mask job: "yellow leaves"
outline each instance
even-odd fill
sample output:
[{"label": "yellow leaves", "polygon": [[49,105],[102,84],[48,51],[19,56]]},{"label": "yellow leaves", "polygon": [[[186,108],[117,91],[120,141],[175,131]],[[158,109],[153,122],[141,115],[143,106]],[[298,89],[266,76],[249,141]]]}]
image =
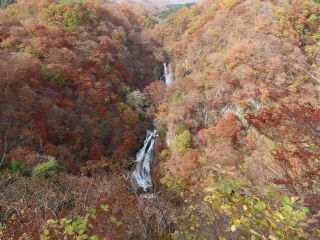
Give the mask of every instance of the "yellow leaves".
[{"label": "yellow leaves", "polygon": [[264,100],[268,98],[270,93],[269,89],[267,88],[262,88],[261,87],[260,92],[262,99],[264,99]]},{"label": "yellow leaves", "polygon": [[256,203],[253,207],[253,209],[257,211],[257,212],[261,212],[265,210],[267,206],[264,202],[260,202]]},{"label": "yellow leaves", "polygon": [[287,15],[287,11],[286,8],[282,7],[274,7],[273,10],[277,20],[276,29],[280,31],[280,32],[289,31],[285,29],[288,29],[289,25],[288,25],[289,23]]},{"label": "yellow leaves", "polygon": [[33,14],[31,13],[34,13],[34,6],[31,5],[33,4],[24,5],[24,6],[20,4],[14,4],[10,5],[5,9],[4,14],[7,16],[9,16],[17,20],[24,20],[32,17]]},{"label": "yellow leaves", "polygon": [[226,64],[225,67],[226,71],[228,72],[232,70],[234,66],[234,64]]},{"label": "yellow leaves", "polygon": [[296,82],[288,86],[288,91],[289,89],[290,93],[297,93],[298,89],[300,85],[300,83]]},{"label": "yellow leaves", "polygon": [[162,156],[164,157],[168,157],[170,155],[170,151],[168,149],[164,149],[161,153]]},{"label": "yellow leaves", "polygon": [[273,9],[274,13],[276,16],[278,20],[285,19],[286,19],[287,13],[287,12],[286,8],[282,7],[274,7]]},{"label": "yellow leaves", "polygon": [[284,219],[284,216],[278,211],[274,211],[273,214],[281,221],[285,220]]},{"label": "yellow leaves", "polygon": [[121,26],[120,28],[113,30],[111,34],[111,39],[115,42],[121,44],[123,44],[126,40],[126,34],[123,28]]},{"label": "yellow leaves", "polygon": [[257,32],[264,29],[268,26],[267,23],[266,19],[262,18],[260,18],[256,20],[255,23],[255,31]]},{"label": "yellow leaves", "polygon": [[239,0],[222,0],[219,4],[220,9],[224,10],[228,10],[230,9],[240,2]]},{"label": "yellow leaves", "polygon": [[224,62],[226,66],[229,66],[230,70],[238,64],[244,61],[248,61],[248,59],[252,53],[255,46],[253,44],[249,43],[238,43],[230,47],[228,51],[225,59]]},{"label": "yellow leaves", "polygon": [[121,220],[118,219],[114,216],[110,216],[110,218],[109,218],[112,223],[113,223],[118,227],[122,225],[123,224]]},{"label": "yellow leaves", "polygon": [[101,210],[104,210],[102,211],[108,212],[109,210],[109,205],[107,204],[101,204],[100,206]]},{"label": "yellow leaves", "polygon": [[232,213],[232,207],[228,204],[224,204],[220,206],[220,209],[224,211],[226,214],[231,215]]}]

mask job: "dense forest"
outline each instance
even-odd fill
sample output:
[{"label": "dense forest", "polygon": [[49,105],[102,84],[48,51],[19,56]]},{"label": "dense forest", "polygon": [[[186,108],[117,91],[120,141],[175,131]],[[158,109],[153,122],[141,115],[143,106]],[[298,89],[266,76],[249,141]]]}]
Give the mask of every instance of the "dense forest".
[{"label": "dense forest", "polygon": [[[84,0],[19,0],[14,3],[0,0],[0,240],[58,239],[115,239],[231,240],[298,239],[315,240],[320,238],[320,3],[316,0],[205,0],[196,4],[176,5],[158,15],[140,3]],[[137,190],[130,178],[137,151],[143,146],[146,129],[156,131],[152,170],[153,188],[144,194]],[[161,75],[175,76],[172,85],[163,83]]]}]

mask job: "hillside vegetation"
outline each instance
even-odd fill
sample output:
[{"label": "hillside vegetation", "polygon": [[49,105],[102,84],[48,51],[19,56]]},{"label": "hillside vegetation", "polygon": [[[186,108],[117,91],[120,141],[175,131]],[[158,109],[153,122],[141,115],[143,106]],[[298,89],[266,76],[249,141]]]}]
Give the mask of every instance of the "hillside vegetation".
[{"label": "hillside vegetation", "polygon": [[[134,213],[124,214],[122,209],[128,210],[137,204],[135,196],[126,189],[131,185],[123,174],[127,165],[132,161],[152,117],[152,107],[146,95],[139,91],[151,81],[158,77],[158,68],[162,61],[162,50],[157,51],[157,42],[144,32],[145,15],[129,4],[103,4],[92,1],[80,3],[80,1],[19,1],[0,12],[0,163],[1,169],[0,220],[3,228],[0,233],[0,239],[37,239],[42,232],[42,239],[61,239],[65,237],[83,239],[86,233],[89,237],[87,222],[93,215],[101,225],[101,218],[108,218],[109,227],[105,221],[102,228],[98,227],[91,231],[92,235],[101,238],[123,239],[125,225],[135,225],[135,216],[140,214],[134,209]],[[133,223],[127,223],[121,216],[127,216]],[[63,222],[45,222],[50,219],[60,220]],[[123,197],[123,206],[118,205]],[[111,210],[112,203],[118,206]],[[113,228],[110,231],[103,228]],[[56,236],[52,233],[58,231]]]},{"label": "hillside vegetation", "polygon": [[166,197],[179,206],[178,214],[174,216],[178,226],[172,236],[176,239],[314,239],[319,238],[320,164],[320,145],[319,136],[320,112],[319,105],[320,47],[319,43],[320,4],[316,1],[298,0],[292,1],[224,0],[222,1],[206,1],[188,8],[184,8],[168,17],[156,30],[160,35],[166,50],[171,53],[171,58],[175,65],[176,80],[171,88],[166,100],[160,103],[157,113],[157,127],[163,134],[166,144],[162,153],[162,177],[160,181],[167,192]]},{"label": "hillside vegetation", "polygon": [[[269,1],[255,0],[207,0],[175,10],[162,20],[141,5],[125,1],[121,3],[103,3],[99,1],[53,0],[20,0],[0,11],[0,227],[0,239],[88,239],[239,240],[294,240],[298,239],[315,240],[320,238],[320,44],[320,4],[318,0]],[[154,128],[158,134],[153,170],[154,195],[138,196],[130,181],[130,169],[136,153],[143,142],[145,130]],[[163,62],[170,62],[168,68],[174,70],[174,83],[166,87],[159,79]]]}]

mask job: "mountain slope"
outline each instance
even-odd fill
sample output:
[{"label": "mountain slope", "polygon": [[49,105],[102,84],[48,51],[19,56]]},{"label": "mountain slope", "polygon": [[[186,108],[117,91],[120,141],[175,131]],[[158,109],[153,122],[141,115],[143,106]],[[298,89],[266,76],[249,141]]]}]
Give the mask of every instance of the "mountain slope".
[{"label": "mountain slope", "polygon": [[[223,239],[260,239],[271,237],[290,240],[299,235],[306,239],[316,239],[317,232],[314,228],[317,224],[310,220],[310,224],[305,228],[301,226],[307,217],[304,206],[312,210],[309,219],[318,214],[320,157],[319,127],[320,120],[319,97],[319,15],[320,5],[314,1],[247,1],[225,0],[223,1],[206,1],[189,8],[183,9],[168,17],[165,24],[161,25],[156,30],[161,36],[175,66],[176,81],[172,86],[166,100],[160,104],[157,119],[158,129],[163,132],[166,144],[163,154],[163,177],[160,181],[168,193],[167,197],[173,201],[179,201],[184,210],[178,215],[178,229],[174,232],[175,239],[214,239],[219,236]],[[289,213],[284,210],[288,204],[293,207]],[[289,222],[293,215],[299,215],[294,222]],[[285,227],[276,226],[280,222],[284,223]],[[278,217],[273,214],[282,213]]]},{"label": "mountain slope", "polygon": [[[320,47],[319,43],[320,5],[318,0],[271,1],[253,0],[207,0],[175,12],[162,21],[145,10],[156,11],[152,6],[125,1],[120,4],[113,1],[86,1],[22,0],[0,11],[0,239],[182,239],[235,239],[319,239],[320,210],[319,206],[320,134],[319,83]],[[135,154],[143,142],[145,129],[157,129],[144,144],[145,149],[156,149],[152,171],[154,187],[151,194],[135,189],[131,177]],[[171,78],[174,74],[174,83],[167,85],[157,79],[164,73]],[[148,177],[149,166],[138,167]],[[153,155],[148,151],[148,162]]]},{"label": "mountain slope", "polygon": [[[160,64],[153,53],[157,48],[157,42],[143,32],[145,15],[137,11],[133,12],[134,7],[129,4],[103,4],[91,2],[79,3],[68,1],[61,3],[54,1],[19,1],[0,12],[0,140],[1,193],[0,200],[0,220],[3,227],[0,239],[17,239],[24,236],[29,239],[38,239],[42,232],[42,239],[47,239],[47,232],[59,232],[56,225],[46,225],[49,219],[67,219],[75,224],[88,219],[98,227],[91,229],[86,224],[80,232],[68,230],[68,237],[86,234],[96,235],[100,238],[122,239],[126,234],[125,225],[138,229],[130,234],[139,234],[139,228],[135,226],[135,217],[140,215],[136,208],[137,200],[129,190],[131,184],[124,176],[127,172],[126,166],[132,161],[145,131],[151,124],[152,111],[149,101],[139,90],[158,77],[157,69]],[[63,231],[51,238],[62,239]],[[125,199],[123,207],[118,204],[121,198]],[[98,222],[107,217],[102,227]],[[130,215],[124,219],[123,209]]]}]

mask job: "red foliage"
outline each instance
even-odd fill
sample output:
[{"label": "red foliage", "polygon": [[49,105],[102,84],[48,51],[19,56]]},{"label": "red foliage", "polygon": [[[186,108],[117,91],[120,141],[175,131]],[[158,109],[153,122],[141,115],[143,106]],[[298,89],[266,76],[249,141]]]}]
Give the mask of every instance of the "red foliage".
[{"label": "red foliage", "polygon": [[99,159],[104,155],[105,151],[105,146],[101,145],[103,144],[99,144],[95,143],[97,144],[93,144],[90,149],[89,158],[92,159]]},{"label": "red foliage", "polygon": [[180,177],[188,177],[195,170],[198,165],[198,162],[200,153],[198,149],[193,149],[189,151],[183,156],[176,159],[169,159],[171,160],[166,163],[167,166],[174,175]]},{"label": "red foliage", "polygon": [[318,127],[320,124],[320,110],[314,107],[310,104],[301,105],[297,104],[292,104],[290,105],[282,105],[281,107],[277,108],[266,109],[257,115],[249,115],[248,122],[259,130],[259,132],[265,135],[276,142],[277,146],[274,152],[274,156],[280,165],[284,170],[286,174],[286,179],[275,179],[274,182],[283,184],[298,185],[307,192],[313,188],[320,176],[320,164],[319,160],[320,156],[320,143],[318,139],[320,132]]},{"label": "red foliage", "polygon": [[215,137],[229,141],[234,142],[240,132],[240,125],[236,118],[236,116],[232,113],[227,113],[225,117],[221,118],[218,122],[216,126],[212,126],[207,129],[207,135],[213,138]]},{"label": "red foliage", "polygon": [[76,103],[72,100],[66,99],[64,98],[63,100],[62,98],[58,104],[60,107],[64,108],[68,108],[72,110],[76,107]]},{"label": "red foliage", "polygon": [[126,132],[123,139],[115,149],[114,152],[114,156],[119,158],[120,159],[121,159],[128,156],[131,153],[137,148],[137,143],[135,135],[130,132]]},{"label": "red foliage", "polygon": [[116,69],[115,73],[118,77],[124,81],[129,83],[133,81],[133,75],[132,71],[130,71],[128,67],[121,63],[117,63],[114,67],[115,71]]},{"label": "red foliage", "polygon": [[247,135],[244,140],[244,143],[247,149],[250,151],[254,150],[256,146],[256,141],[255,137],[251,135]]},{"label": "red foliage", "polygon": [[209,157],[213,164],[220,164],[220,165],[233,167],[238,164],[238,160],[239,154],[237,153],[237,149],[239,146],[240,124],[233,113],[229,113],[223,118],[219,119],[216,126],[212,125],[206,131],[206,137],[208,149],[207,153]]},{"label": "red foliage", "polygon": [[160,103],[165,99],[166,93],[166,88],[165,84],[159,81],[155,81],[146,86],[144,90],[146,94],[147,94],[150,99],[152,99],[155,104],[159,104]]},{"label": "red foliage", "polygon": [[206,135],[206,129],[203,128],[199,130],[198,133],[199,142],[204,145],[208,144],[207,143],[205,133]]}]

